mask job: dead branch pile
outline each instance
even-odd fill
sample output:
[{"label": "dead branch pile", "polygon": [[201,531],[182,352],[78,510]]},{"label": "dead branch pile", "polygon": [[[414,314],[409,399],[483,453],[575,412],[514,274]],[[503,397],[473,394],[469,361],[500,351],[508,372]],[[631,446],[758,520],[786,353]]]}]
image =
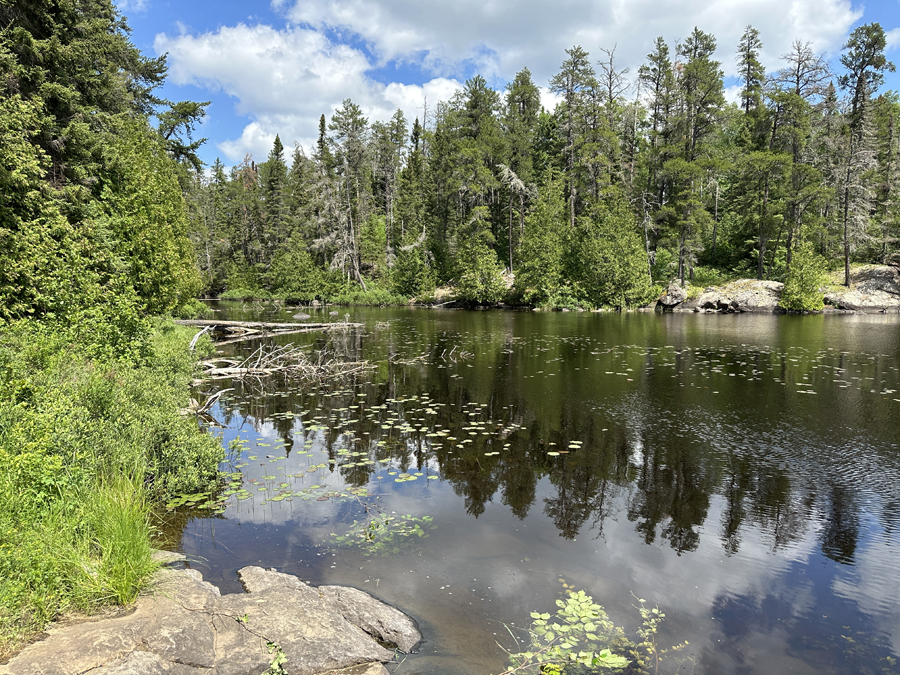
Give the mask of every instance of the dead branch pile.
[{"label": "dead branch pile", "polygon": [[202,362],[205,369],[202,375],[202,380],[260,378],[278,374],[291,378],[307,380],[318,380],[334,378],[340,378],[362,373],[375,367],[367,361],[343,361],[331,350],[324,348],[311,355],[296,345],[277,346],[273,345],[261,345],[248,357],[242,361],[221,357]]}]

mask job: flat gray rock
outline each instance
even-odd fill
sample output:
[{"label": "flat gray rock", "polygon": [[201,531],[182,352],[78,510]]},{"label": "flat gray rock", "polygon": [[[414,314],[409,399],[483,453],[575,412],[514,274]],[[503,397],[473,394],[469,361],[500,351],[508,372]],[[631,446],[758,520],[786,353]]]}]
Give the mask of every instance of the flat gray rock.
[{"label": "flat gray rock", "polygon": [[897,309],[900,305],[900,269],[892,265],[866,265],[853,270],[851,276],[851,287],[832,290],[825,294],[825,301],[836,308],[864,312],[872,312]]},{"label": "flat gray rock", "polygon": [[352,588],[337,586],[322,586],[318,589],[324,602],[334,608],[349,622],[380,641],[395,646],[405,653],[413,652],[423,639],[415,621],[397,609],[377,599],[365,592]]},{"label": "flat gray rock", "polygon": [[409,652],[421,638],[415,623],[400,611],[360,591],[331,586],[324,590],[311,587],[294,576],[248,566],[237,572],[247,592],[223,595],[193,570],[161,569],[151,593],[139,599],[132,614],[78,624],[51,627],[45,640],[32,644],[0,668],[0,675],[257,675],[267,670],[274,655],[282,652],[286,659],[282,666],[287,675],[312,675],[320,673],[347,675],[385,675],[382,663],[392,660],[394,653],[378,644],[373,637]]}]

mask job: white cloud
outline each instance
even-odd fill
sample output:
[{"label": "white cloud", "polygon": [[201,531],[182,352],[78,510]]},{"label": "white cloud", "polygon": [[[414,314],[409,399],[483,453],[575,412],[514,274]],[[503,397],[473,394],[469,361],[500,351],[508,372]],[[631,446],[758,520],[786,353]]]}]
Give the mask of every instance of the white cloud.
[{"label": "white cloud", "polygon": [[453,79],[436,78],[420,86],[397,83],[382,84],[366,76],[371,66],[364,53],[349,46],[334,43],[317,31],[295,27],[279,30],[264,25],[250,26],[240,24],[199,35],[157,36],[154,47],[158,53],[169,52],[170,79],[177,84],[192,84],[228,94],[236,100],[236,112],[252,119],[239,138],[222,141],[218,146],[230,160],[240,160],[248,152],[258,159],[266,157],[277,132],[288,147],[295,140],[308,148],[314,145],[320,114],[328,116],[348,97],[358,104],[371,121],[387,119],[400,107],[409,120],[421,115],[425,99],[430,106],[450,97],[460,84]]},{"label": "white cloud", "polygon": [[[734,49],[746,24],[753,24],[760,32],[765,46],[761,57],[769,70],[779,67],[779,58],[796,38],[810,42],[816,51],[837,51],[861,11],[852,7],[849,0],[677,0],[666,3],[648,0],[569,0],[561,6],[534,0],[459,0],[454,3],[423,3],[417,0],[272,0],[272,7],[293,22],[282,28],[263,25],[223,26],[212,32],[192,33],[182,25],[179,35],[158,34],[155,44],[158,53],[169,52],[170,80],[176,84],[193,84],[234,97],[236,113],[251,118],[239,137],[219,143],[219,148],[233,161],[249,152],[259,159],[266,155],[277,132],[288,146],[295,139],[308,148],[314,143],[319,115],[329,116],[347,97],[360,105],[370,120],[387,119],[399,106],[410,120],[421,115],[426,98],[430,107],[452,95],[464,73],[479,72],[498,84],[511,80],[526,65],[542,90],[542,103],[551,110],[556,99],[544,88],[565,57],[564,49],[578,43],[598,59],[601,47],[616,48],[617,65],[636,71],[659,34],[666,38],[672,48],[696,26],[716,36],[725,74],[735,73]],[[418,67],[433,78],[424,85],[376,81],[368,72],[386,64]],[[893,47],[900,41],[897,28],[888,35]],[[366,50],[347,43],[350,39],[363,41]],[[120,0],[124,3],[142,3],[148,0]]]},{"label": "white cloud", "polygon": [[887,31],[886,35],[887,45],[887,49],[890,50],[897,49],[900,45],[900,27]]},{"label": "white cloud", "polygon": [[119,12],[123,14],[131,14],[145,12],[148,7],[147,0],[119,0],[115,3]]},{"label": "white cloud", "polygon": [[[286,10],[289,18],[299,24],[319,28],[337,28],[351,31],[367,42],[382,61],[414,59],[436,73],[452,72],[460,63],[471,62],[486,76],[498,75],[508,80],[523,66],[531,68],[537,83],[543,85],[564,58],[563,50],[577,43],[597,57],[600,47],[618,46],[617,54],[623,66],[637,67],[651,48],[653,38],[662,34],[672,45],[696,26],[716,36],[725,73],[734,72],[733,51],[747,23],[759,29],[765,46],[762,56],[766,66],[777,67],[778,58],[796,38],[810,42],[816,51],[837,50],[851,25],[863,15],[861,10],[853,8],[848,0],[679,0],[663,3],[653,0],[569,0],[561,5],[535,0],[461,0],[451,3],[423,3],[418,0],[348,0],[327,2],[305,0]],[[284,0],[278,4],[285,11]]]}]

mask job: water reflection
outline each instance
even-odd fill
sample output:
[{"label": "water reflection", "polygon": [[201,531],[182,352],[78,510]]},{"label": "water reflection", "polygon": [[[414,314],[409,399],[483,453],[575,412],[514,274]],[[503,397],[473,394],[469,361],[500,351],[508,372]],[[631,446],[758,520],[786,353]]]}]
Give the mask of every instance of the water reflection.
[{"label": "water reflection", "polygon": [[[456,672],[500,672],[503,660],[492,620],[527,623],[528,610],[551,606],[562,578],[586,588],[614,613],[628,614],[631,590],[660,604],[668,614],[672,642],[691,639],[700,672],[874,672],[888,662],[900,624],[899,593],[878,594],[877,587],[896,587],[890,536],[898,522],[900,464],[897,456],[898,322],[879,317],[758,317],[530,314],[354,310],[350,320],[367,323],[367,331],[338,333],[329,345],[352,359],[378,362],[374,373],[333,385],[312,386],[274,380],[238,383],[214,411],[225,428],[223,443],[242,437],[249,445],[236,459],[250,497],[232,499],[221,519],[173,520],[184,549],[203,558],[206,571],[234,589],[233,570],[247,563],[272,565],[313,581],[360,585],[410,610],[432,627],[433,659],[454,658]],[[434,516],[438,527],[425,545],[391,563],[333,549],[328,542],[375,503],[383,510]],[[844,640],[828,617],[872,638]],[[278,338],[323,346],[325,337],[302,335]]]}]

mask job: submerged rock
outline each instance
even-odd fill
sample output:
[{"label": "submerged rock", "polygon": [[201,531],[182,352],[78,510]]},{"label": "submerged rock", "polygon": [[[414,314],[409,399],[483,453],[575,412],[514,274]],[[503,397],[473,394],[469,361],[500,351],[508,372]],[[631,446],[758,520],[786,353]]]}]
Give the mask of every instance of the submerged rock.
[{"label": "submerged rock", "polygon": [[120,617],[49,629],[47,638],[29,646],[0,669],[0,675],[73,675],[90,672],[96,675],[253,675],[266,671],[279,649],[287,659],[282,666],[289,675],[328,673],[334,675],[384,675],[383,663],[391,660],[395,654],[375,641],[393,644],[409,652],[422,640],[415,623],[403,613],[360,590],[331,586],[315,589],[294,576],[247,566],[237,572],[247,592],[223,595],[193,570],[162,570],[151,596],[140,598],[133,613]]},{"label": "submerged rock", "polygon": [[299,313],[294,314],[292,318],[295,320],[305,320],[311,318],[311,315],[301,312],[297,312]]}]

